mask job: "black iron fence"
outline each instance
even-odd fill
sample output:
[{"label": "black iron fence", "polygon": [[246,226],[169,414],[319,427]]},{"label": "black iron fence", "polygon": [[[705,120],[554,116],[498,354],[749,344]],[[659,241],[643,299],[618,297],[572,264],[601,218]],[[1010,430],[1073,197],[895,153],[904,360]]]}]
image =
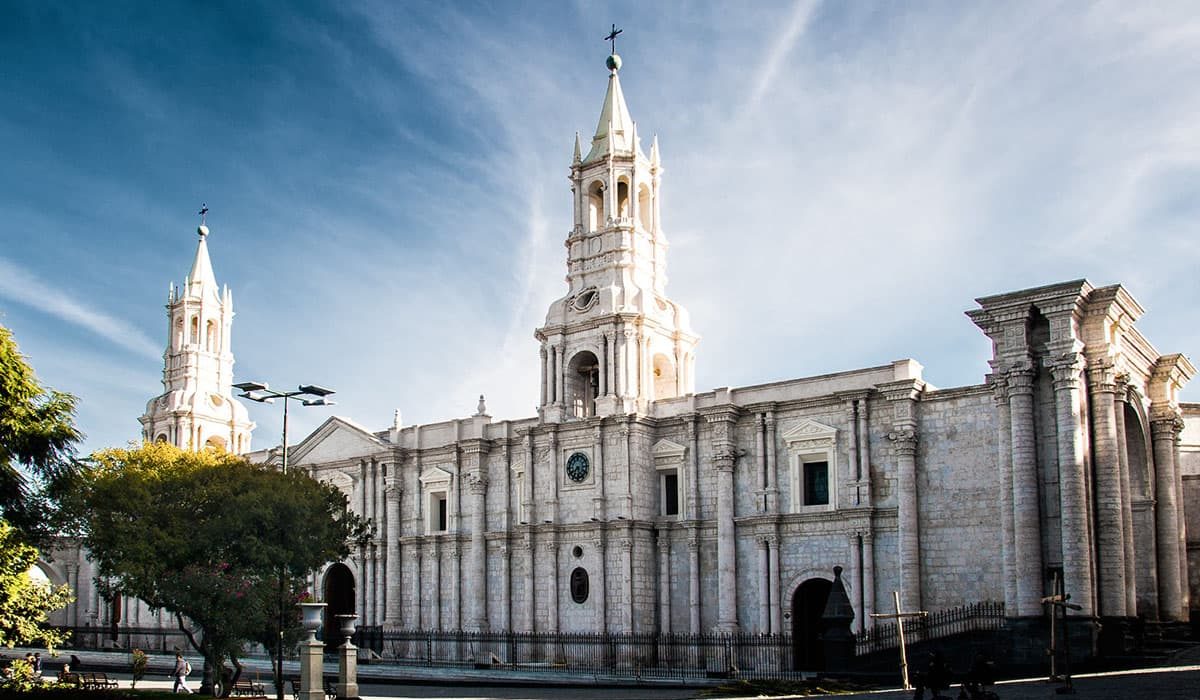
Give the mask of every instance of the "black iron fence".
[{"label": "black iron fence", "polygon": [[171,652],[177,649],[191,648],[184,633],[175,628],[139,627],[109,627],[89,626],[87,627],[56,627],[68,634],[68,638],[59,646],[68,649],[95,650],[116,648],[121,649],[139,648],[145,651]]},{"label": "black iron fence", "polygon": [[791,635],[716,634],[616,634],[610,635],[547,633],[420,631],[373,627],[358,629],[355,644],[375,651],[384,663],[414,666],[450,666],[642,678],[721,678],[725,677],[762,678],[799,675],[800,671],[794,667]]},{"label": "black iron fence", "polygon": [[[1003,602],[980,602],[959,607],[940,610],[923,617],[906,619],[903,623],[906,642],[911,643],[933,640],[966,633],[1003,629],[1005,622],[1005,607]],[[855,656],[862,656],[876,652],[899,647],[899,627],[895,622],[877,625],[856,637]]]}]

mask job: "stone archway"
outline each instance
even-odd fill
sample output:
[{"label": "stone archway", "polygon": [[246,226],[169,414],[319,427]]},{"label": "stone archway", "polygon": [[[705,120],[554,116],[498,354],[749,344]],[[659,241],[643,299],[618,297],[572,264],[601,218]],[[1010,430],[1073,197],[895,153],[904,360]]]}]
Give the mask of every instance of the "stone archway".
[{"label": "stone archway", "polygon": [[791,615],[793,642],[793,668],[797,670],[812,671],[824,670],[824,651],[820,637],[822,630],[822,617],[832,585],[832,581],[822,578],[811,578],[798,585],[792,596]]},{"label": "stone archway", "polygon": [[355,580],[350,568],[340,562],[329,567],[325,575],[323,600],[326,604],[323,637],[327,648],[336,647],[342,640],[338,627],[337,614],[355,614]]}]

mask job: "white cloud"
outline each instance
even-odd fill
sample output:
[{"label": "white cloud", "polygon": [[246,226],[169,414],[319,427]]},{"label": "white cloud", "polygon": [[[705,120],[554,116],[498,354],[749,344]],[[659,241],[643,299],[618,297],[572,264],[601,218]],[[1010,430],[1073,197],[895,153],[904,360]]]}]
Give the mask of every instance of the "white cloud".
[{"label": "white cloud", "polygon": [[50,315],[96,334],[117,345],[146,358],[161,358],[162,348],[131,324],[79,303],[66,290],[52,287],[10,261],[0,257],[0,296]]}]

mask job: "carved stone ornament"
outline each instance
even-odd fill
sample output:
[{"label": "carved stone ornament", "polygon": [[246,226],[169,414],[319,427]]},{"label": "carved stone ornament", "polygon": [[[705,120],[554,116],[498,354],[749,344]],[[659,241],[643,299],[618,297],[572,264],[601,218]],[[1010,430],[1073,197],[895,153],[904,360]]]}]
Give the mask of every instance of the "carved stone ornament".
[{"label": "carved stone ornament", "polygon": [[782,438],[791,450],[804,450],[818,448],[829,448],[835,445],[837,433],[837,429],[810,419],[806,419],[783,433]]}]

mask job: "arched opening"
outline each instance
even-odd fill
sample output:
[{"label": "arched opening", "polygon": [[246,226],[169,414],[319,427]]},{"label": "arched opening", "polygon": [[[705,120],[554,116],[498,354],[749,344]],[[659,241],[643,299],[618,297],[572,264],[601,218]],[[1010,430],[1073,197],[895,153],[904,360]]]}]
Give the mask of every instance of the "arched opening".
[{"label": "arched opening", "polygon": [[177,318],[175,322],[174,335],[174,346],[177,350],[182,347],[184,343],[184,324],[182,318]]},{"label": "arched opening", "polygon": [[601,182],[595,181],[589,187],[587,195],[588,217],[588,231],[596,231],[603,227],[605,222],[604,201],[604,189]]},{"label": "arched opening", "polygon": [[190,322],[190,328],[189,343],[194,344],[199,343],[199,316],[193,315]]},{"label": "arched opening", "polygon": [[816,671],[824,670],[824,651],[820,637],[822,630],[822,617],[832,585],[831,581],[819,578],[805,580],[795,591],[792,600],[793,661],[795,670]]},{"label": "arched opening", "polygon": [[1130,485],[1130,503],[1124,506],[1131,509],[1135,579],[1133,583],[1136,591],[1136,615],[1155,618],[1158,614],[1157,581],[1155,576],[1156,542],[1154,511],[1153,507],[1136,507],[1135,504],[1145,504],[1151,501],[1153,493],[1151,467],[1146,433],[1141,416],[1133,404],[1127,402],[1122,404],[1124,422],[1127,466]]},{"label": "arched opening", "polygon": [[653,219],[653,215],[651,203],[651,195],[650,188],[643,184],[638,187],[638,205],[639,223],[643,229],[648,231],[652,229]]},{"label": "arched opening", "polygon": [[206,449],[211,449],[222,452],[226,451],[226,443],[224,439],[218,436],[211,436],[204,443]]},{"label": "arched opening", "polygon": [[209,320],[206,324],[206,334],[205,345],[207,351],[212,352],[216,350],[217,342],[217,331],[215,321]]},{"label": "arched opening", "polygon": [[1149,476],[1147,465],[1146,435],[1137,412],[1128,402],[1123,405],[1128,467],[1129,471],[1131,498],[1136,499],[1147,498],[1151,492],[1149,488]]},{"label": "arched opening", "polygon": [[627,181],[621,179],[617,186],[617,199],[616,206],[617,216],[621,218],[626,218],[630,216],[629,206],[630,208],[629,185]]},{"label": "arched opening", "polygon": [[326,573],[324,585],[324,600],[326,604],[323,637],[327,648],[332,648],[341,643],[342,639],[338,630],[339,625],[336,616],[340,614],[355,614],[355,584],[353,575],[348,566],[338,563],[331,566]]},{"label": "arched opening", "polygon": [[598,394],[599,386],[599,363],[595,354],[589,351],[584,351],[575,355],[568,365],[566,394],[573,416],[582,418],[595,415],[595,400]]},{"label": "arched opening", "polygon": [[653,400],[672,398],[678,395],[676,369],[673,362],[665,355],[660,353],[653,356]]},{"label": "arched opening", "polygon": [[168,437],[165,433],[161,433],[153,440],[157,443],[168,443]]}]

